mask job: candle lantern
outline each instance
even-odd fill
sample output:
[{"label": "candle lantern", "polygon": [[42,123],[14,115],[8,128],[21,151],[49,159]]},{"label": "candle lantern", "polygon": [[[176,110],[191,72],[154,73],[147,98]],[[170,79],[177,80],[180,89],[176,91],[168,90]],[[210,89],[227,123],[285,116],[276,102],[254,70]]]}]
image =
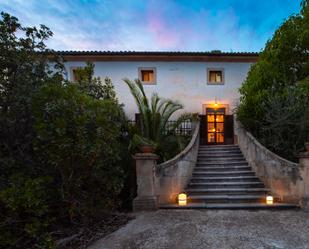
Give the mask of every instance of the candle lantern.
[{"label": "candle lantern", "polygon": [[178,203],[180,206],[184,206],[187,205],[187,195],[184,193],[182,193],[178,195]]}]

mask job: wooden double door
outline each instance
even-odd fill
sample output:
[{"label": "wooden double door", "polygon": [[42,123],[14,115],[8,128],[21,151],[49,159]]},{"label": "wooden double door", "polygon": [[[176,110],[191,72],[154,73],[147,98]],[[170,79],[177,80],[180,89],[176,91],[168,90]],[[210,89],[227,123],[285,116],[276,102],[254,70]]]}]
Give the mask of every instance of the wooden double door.
[{"label": "wooden double door", "polygon": [[200,125],[201,123],[200,132],[200,140],[201,144],[205,145],[206,144],[210,145],[223,144],[233,144],[233,139],[234,135],[233,130],[233,115],[226,115],[225,108],[206,108],[206,115],[200,115],[201,120]]}]

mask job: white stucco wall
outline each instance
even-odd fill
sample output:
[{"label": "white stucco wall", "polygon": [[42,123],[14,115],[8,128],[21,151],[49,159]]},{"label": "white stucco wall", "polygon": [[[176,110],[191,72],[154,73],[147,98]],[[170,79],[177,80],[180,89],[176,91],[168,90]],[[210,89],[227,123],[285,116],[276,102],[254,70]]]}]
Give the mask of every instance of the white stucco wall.
[{"label": "white stucco wall", "polygon": [[[125,62],[103,62],[99,61],[95,63],[95,76],[104,78],[107,76],[111,78],[116,90],[118,98],[125,106],[126,113],[129,118],[133,118],[137,110],[133,97],[131,95],[127,86],[122,79],[125,78],[134,79],[138,78],[138,67],[156,67],[157,77],[157,81],[156,85],[145,85],[145,92],[150,96],[152,92],[157,92],[162,97],[180,101],[185,107],[184,111],[192,112],[205,113],[202,107],[205,104],[209,104],[214,103],[216,98],[219,104],[225,104],[229,105],[229,112],[231,114],[239,98],[238,90],[246,76],[252,63],[234,62],[160,62],[156,61],[152,62],[137,62],[133,61]],[[207,68],[224,68],[225,85],[207,85]],[[70,68],[74,67],[85,66],[85,62],[71,61],[64,63],[70,80],[71,72]]]}]

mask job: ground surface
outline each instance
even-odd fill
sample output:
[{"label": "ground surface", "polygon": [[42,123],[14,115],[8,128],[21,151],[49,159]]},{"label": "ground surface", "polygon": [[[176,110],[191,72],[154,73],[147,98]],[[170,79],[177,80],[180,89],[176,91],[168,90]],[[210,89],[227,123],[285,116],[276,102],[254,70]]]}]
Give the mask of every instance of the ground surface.
[{"label": "ground surface", "polygon": [[142,213],[136,213],[136,218],[120,229],[95,243],[89,248],[94,249],[167,249],[171,248],[180,249],[199,249],[212,248],[217,249],[234,248],[275,249],[279,248],[304,249],[309,248],[309,214],[301,211],[242,211],[222,210],[218,211],[204,210],[160,210],[156,212]]},{"label": "ground surface", "polygon": [[54,238],[56,240],[57,248],[62,249],[85,249],[89,245],[101,238],[117,230],[122,227],[134,218],[132,215],[120,214],[100,213],[96,213],[96,217],[93,217],[92,220],[86,223],[79,222],[75,222],[75,226],[71,225],[58,229],[58,236]]}]

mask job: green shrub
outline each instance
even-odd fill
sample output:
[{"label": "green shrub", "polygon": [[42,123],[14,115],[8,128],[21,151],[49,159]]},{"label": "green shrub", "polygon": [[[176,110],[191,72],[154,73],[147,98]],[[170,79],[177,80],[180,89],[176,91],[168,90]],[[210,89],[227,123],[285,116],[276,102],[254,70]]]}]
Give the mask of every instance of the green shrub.
[{"label": "green shrub", "polygon": [[110,100],[97,100],[81,92],[76,85],[72,84],[63,85],[58,84],[43,87],[39,94],[35,98],[33,104],[33,110],[35,118],[35,129],[37,133],[37,137],[35,145],[38,156],[43,164],[55,167],[61,179],[61,187],[60,189],[63,200],[67,205],[67,209],[71,220],[76,216],[88,214],[88,212],[92,212],[95,207],[109,209],[117,207],[118,195],[123,187],[123,171],[121,165],[121,127],[123,123],[122,109],[114,102]]},{"label": "green shrub", "polygon": [[48,204],[47,185],[50,180],[50,177],[41,177],[33,179],[26,178],[21,174],[16,174],[10,177],[8,186],[0,191],[0,201],[3,205],[4,208],[1,209],[1,220],[2,220],[0,228],[1,238],[0,245],[6,248],[29,248],[33,246],[32,248],[54,248],[54,244],[48,231],[50,222],[48,214],[49,209]]}]

